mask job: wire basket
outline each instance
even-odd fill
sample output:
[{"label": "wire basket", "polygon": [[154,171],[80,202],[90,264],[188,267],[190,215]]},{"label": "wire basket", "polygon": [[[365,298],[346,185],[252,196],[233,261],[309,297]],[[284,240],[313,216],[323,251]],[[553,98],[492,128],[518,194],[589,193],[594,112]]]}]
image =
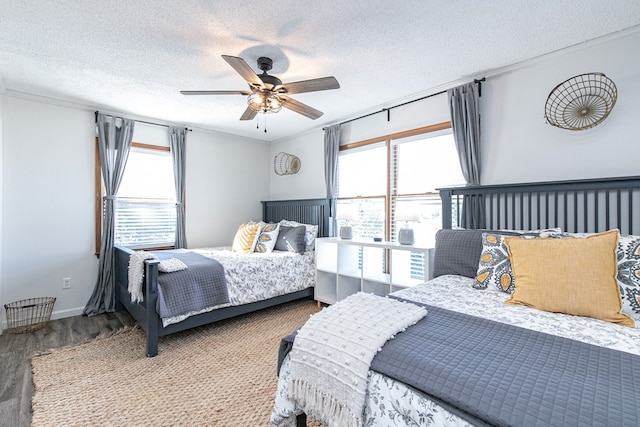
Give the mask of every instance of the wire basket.
[{"label": "wire basket", "polygon": [[279,152],[274,158],[274,172],[278,175],[285,175],[296,174],[300,170],[301,162],[299,158],[295,155],[283,152]]},{"label": "wire basket", "polygon": [[612,110],[617,100],[617,89],[615,83],[603,73],[588,73],[575,76],[557,85],[548,96],[545,106],[545,117],[548,123],[559,128],[570,130],[585,130],[596,126],[606,119]]},{"label": "wire basket", "polygon": [[10,303],[4,305],[6,311],[7,325],[7,332],[12,333],[22,333],[31,332],[45,327],[48,323],[50,319],[56,299],[55,297],[40,297],[21,300]]}]

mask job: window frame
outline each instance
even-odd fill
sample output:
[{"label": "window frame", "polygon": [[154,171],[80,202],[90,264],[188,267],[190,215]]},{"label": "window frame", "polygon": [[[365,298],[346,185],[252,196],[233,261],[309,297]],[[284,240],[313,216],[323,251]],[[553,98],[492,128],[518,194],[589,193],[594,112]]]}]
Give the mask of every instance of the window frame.
[{"label": "window frame", "polygon": [[[95,139],[95,172],[94,174],[95,180],[95,254],[98,258],[100,254],[103,211],[103,198],[106,193],[106,191],[102,177],[98,136]],[[170,152],[171,151],[170,147],[158,145],[135,142],[132,142],[131,148],[137,148]],[[175,245],[166,245],[162,246],[145,247],[144,250],[156,250],[175,249]],[[186,195],[183,198],[182,202],[186,209],[185,201]]]},{"label": "window frame", "polygon": [[385,214],[384,237],[384,241],[392,241],[395,234],[393,205],[392,200],[404,197],[414,196],[425,196],[427,197],[438,196],[438,192],[433,192],[409,194],[393,194],[393,183],[391,175],[393,170],[392,163],[393,160],[392,151],[395,145],[393,141],[414,136],[423,135],[440,131],[452,129],[451,121],[448,121],[439,123],[409,130],[394,133],[346,144],[340,145],[339,152],[363,147],[375,144],[384,143],[387,151],[386,180],[386,194],[382,195],[371,195],[351,197],[342,197],[338,196],[336,200],[343,201],[362,199],[383,198]]}]

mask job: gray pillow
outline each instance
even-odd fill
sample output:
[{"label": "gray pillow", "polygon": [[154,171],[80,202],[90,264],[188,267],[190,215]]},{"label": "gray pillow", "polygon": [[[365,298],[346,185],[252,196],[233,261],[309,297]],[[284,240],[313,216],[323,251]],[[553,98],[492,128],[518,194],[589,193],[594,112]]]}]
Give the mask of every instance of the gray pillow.
[{"label": "gray pillow", "polygon": [[306,230],[305,226],[290,227],[281,225],[277,240],[274,249],[276,250],[293,252],[301,254],[305,252],[305,234]]},{"label": "gray pillow", "polygon": [[454,275],[459,275],[471,278],[475,278],[477,272],[479,260],[483,249],[482,240],[482,233],[487,230],[467,230],[441,229],[436,233],[435,240],[435,248],[433,270],[433,277],[436,277],[449,274]]}]

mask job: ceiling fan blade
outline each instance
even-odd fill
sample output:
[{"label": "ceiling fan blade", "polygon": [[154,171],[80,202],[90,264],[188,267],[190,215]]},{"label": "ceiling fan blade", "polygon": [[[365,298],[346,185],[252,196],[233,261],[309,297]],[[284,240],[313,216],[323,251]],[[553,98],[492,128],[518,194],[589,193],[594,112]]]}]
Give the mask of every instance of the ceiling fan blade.
[{"label": "ceiling fan blade", "polygon": [[240,119],[241,120],[252,120],[257,114],[257,112],[253,110],[249,107],[247,107]]},{"label": "ceiling fan blade", "polygon": [[253,92],[249,91],[229,91],[221,90],[223,91],[205,90],[192,90],[190,91],[180,91],[181,94],[186,95],[249,95]]},{"label": "ceiling fan blade", "polygon": [[223,59],[237,72],[246,80],[248,84],[253,86],[264,87],[264,85],[262,81],[252,69],[242,58],[238,57],[230,56],[226,55],[222,55]]},{"label": "ceiling fan blade", "polygon": [[282,105],[284,107],[314,120],[322,116],[324,113],[305,104],[283,95],[279,95],[279,98],[284,101]]},{"label": "ceiling fan blade", "polygon": [[[340,88],[338,81],[332,76],[320,78],[288,83],[286,83],[280,86],[285,88],[287,94],[292,94],[308,92],[336,89]],[[279,88],[275,88],[276,91]]]}]

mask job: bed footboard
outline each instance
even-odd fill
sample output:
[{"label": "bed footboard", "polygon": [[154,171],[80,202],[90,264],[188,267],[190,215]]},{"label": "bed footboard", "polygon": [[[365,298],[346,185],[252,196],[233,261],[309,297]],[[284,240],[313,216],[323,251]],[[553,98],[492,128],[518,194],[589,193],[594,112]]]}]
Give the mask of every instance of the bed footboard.
[{"label": "bed footboard", "polygon": [[155,260],[145,260],[145,267],[143,289],[144,301],[140,303],[136,303],[132,302],[128,289],[128,274],[129,256],[135,252],[127,247],[115,246],[114,250],[115,262],[115,274],[116,296],[117,302],[119,307],[124,307],[131,315],[139,326],[145,331],[146,337],[146,350],[147,356],[152,357],[158,354],[158,342],[160,334],[161,324],[161,320],[155,308],[158,296],[157,293],[157,287],[158,269],[159,261]]}]

